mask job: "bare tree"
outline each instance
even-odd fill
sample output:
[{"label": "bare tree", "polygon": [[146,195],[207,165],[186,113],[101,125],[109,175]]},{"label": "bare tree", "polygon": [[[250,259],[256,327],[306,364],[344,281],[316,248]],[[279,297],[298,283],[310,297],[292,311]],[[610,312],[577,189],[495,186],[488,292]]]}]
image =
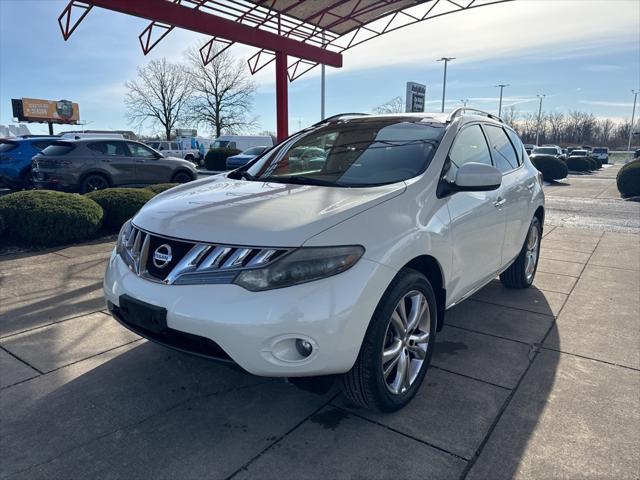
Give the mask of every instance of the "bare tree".
[{"label": "bare tree", "polygon": [[565,122],[565,115],[561,112],[553,112],[547,115],[547,121],[549,125],[550,139],[554,144],[559,144],[563,141],[563,137]]},{"label": "bare tree", "polygon": [[220,136],[223,132],[232,134],[254,129],[257,124],[257,119],[250,117],[253,99],[256,89],[256,85],[250,77],[242,60],[237,60],[226,50],[214,58],[207,66],[203,65],[198,49],[192,48],[187,53],[190,69],[191,82],[194,91],[190,106],[190,115],[194,123],[205,125],[215,132],[216,137]]},{"label": "bare tree", "polygon": [[373,112],[379,114],[385,114],[400,113],[404,112],[405,108],[402,96],[397,96],[386,102],[374,108],[373,107]]},{"label": "bare tree", "polygon": [[508,125],[513,127],[516,123],[519,115],[517,110],[515,106],[511,105],[503,110],[502,117],[503,121]]},{"label": "bare tree", "polygon": [[128,91],[125,97],[125,104],[128,110],[127,115],[130,123],[140,127],[149,120],[153,125],[161,125],[167,140],[171,140],[171,131],[185,119],[186,108],[191,92],[191,88],[188,75],[184,67],[168,62],[164,58],[160,60],[153,60],[145,66],[137,68],[137,79],[124,83]]}]

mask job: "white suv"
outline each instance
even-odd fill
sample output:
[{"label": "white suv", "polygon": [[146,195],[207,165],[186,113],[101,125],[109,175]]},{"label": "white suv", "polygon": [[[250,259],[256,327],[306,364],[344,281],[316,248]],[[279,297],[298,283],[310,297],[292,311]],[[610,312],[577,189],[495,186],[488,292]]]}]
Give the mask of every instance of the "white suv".
[{"label": "white suv", "polygon": [[[109,310],[117,320],[136,333],[164,345],[211,358],[231,361],[255,375],[287,377],[339,376],[344,393],[355,404],[383,411],[394,411],[409,402],[423,381],[434,347],[436,332],[442,328],[445,310],[465,299],[497,276],[510,288],[529,288],[536,272],[544,214],[542,182],[516,133],[492,115],[464,110],[449,115],[413,114],[334,117],[298,133],[237,170],[173,188],[155,197],[123,226],[107,268],[104,285]],[[306,147],[325,152],[306,160],[288,154]]]}]

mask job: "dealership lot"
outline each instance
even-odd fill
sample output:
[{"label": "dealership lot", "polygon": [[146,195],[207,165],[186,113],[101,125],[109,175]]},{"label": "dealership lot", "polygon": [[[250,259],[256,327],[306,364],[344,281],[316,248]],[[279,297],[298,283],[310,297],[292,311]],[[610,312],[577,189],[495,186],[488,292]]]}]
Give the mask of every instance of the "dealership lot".
[{"label": "dealership lot", "polygon": [[497,280],[448,313],[425,384],[414,401],[401,411],[387,416],[351,408],[335,390],[323,396],[303,392],[279,380],[259,378],[205,360],[174,352],[142,340],[120,326],[104,312],[101,284],[106,259],[113,245],[108,241],[0,258],[0,478],[142,478],[428,478],[637,478],[640,474],[640,320],[640,203],[621,200],[615,195],[615,166],[586,177],[570,176],[566,185],[546,186],[548,213],[538,273],[533,289],[508,292]]}]

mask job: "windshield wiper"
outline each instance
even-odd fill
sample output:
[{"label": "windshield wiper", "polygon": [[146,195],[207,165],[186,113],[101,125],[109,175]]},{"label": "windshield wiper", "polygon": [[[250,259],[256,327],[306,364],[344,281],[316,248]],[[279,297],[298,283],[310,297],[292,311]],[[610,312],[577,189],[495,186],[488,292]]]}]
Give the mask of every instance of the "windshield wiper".
[{"label": "windshield wiper", "polygon": [[271,177],[259,178],[260,181],[276,183],[281,183],[301,185],[326,186],[333,187],[342,186],[333,182],[302,176],[288,176],[284,177]]}]

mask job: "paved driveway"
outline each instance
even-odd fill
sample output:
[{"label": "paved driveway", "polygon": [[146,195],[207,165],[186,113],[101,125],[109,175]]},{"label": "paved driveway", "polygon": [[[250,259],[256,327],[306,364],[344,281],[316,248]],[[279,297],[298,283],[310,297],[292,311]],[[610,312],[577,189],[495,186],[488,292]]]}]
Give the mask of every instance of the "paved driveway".
[{"label": "paved driveway", "polygon": [[549,215],[535,287],[525,291],[508,291],[496,281],[447,313],[446,327],[439,336],[431,370],[414,402],[400,413],[383,415],[352,408],[336,390],[322,396],[301,391],[281,380],[260,378],[146,342],[121,327],[102,310],[101,278],[111,243],[90,244],[0,259],[0,477],[31,479],[118,478],[278,478],[506,479],[511,478],[639,478],[640,470],[640,235],[614,231],[616,226],[582,229],[564,227],[563,217]]}]

